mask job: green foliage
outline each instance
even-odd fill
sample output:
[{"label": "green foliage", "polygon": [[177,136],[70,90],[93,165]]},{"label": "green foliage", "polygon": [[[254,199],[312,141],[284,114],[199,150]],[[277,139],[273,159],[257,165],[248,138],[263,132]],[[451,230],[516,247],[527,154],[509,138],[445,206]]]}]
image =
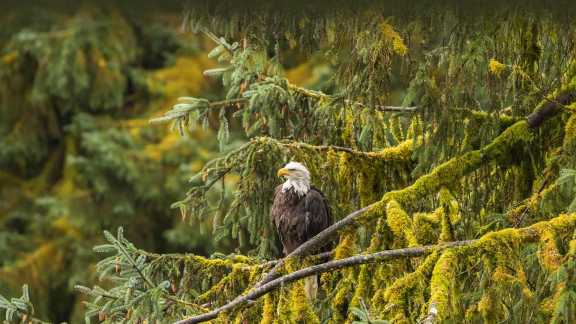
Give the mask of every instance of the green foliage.
[{"label": "green foliage", "polygon": [[5,309],[5,322],[16,322],[17,319],[24,321],[30,320],[36,322],[41,322],[31,317],[34,315],[34,310],[33,306],[30,301],[29,290],[28,285],[23,285],[22,290],[22,296],[18,298],[12,298],[9,300],[1,296],[0,297],[0,309]]}]

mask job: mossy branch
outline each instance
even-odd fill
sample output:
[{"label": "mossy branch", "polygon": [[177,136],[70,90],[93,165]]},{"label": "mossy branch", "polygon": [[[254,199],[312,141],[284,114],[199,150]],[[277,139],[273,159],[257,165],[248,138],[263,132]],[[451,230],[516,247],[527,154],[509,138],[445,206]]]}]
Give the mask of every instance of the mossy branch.
[{"label": "mossy branch", "polygon": [[[335,260],[301,269],[267,282],[254,288],[247,294],[236,298],[231,302],[210,312],[179,321],[174,324],[188,324],[202,322],[216,318],[220,313],[232,310],[240,306],[251,304],[256,299],[288,283],[313,275],[362,264],[374,263],[397,258],[407,258],[423,256],[436,251],[440,251],[458,247],[465,247],[485,253],[492,253],[511,240],[518,244],[531,243],[535,242],[542,238],[546,231],[551,229],[568,231],[576,225],[576,214],[560,215],[550,220],[540,222],[528,227],[517,229],[506,229],[496,232],[489,233],[478,239],[457,241],[432,245],[381,251],[376,253],[357,255],[343,259]],[[442,276],[439,272],[436,276]],[[311,242],[313,239],[305,243]]]},{"label": "mossy branch", "polygon": [[246,295],[238,297],[232,302],[210,312],[176,322],[175,324],[189,324],[202,322],[216,318],[218,314],[252,302],[256,299],[288,283],[313,275],[357,265],[380,262],[385,260],[408,257],[416,257],[428,254],[435,250],[442,250],[471,244],[479,240],[467,240],[435,245],[431,245],[416,247],[382,251],[375,253],[362,255],[358,255],[342,259],[335,260],[301,269],[284,276],[275,279],[259,286]]}]

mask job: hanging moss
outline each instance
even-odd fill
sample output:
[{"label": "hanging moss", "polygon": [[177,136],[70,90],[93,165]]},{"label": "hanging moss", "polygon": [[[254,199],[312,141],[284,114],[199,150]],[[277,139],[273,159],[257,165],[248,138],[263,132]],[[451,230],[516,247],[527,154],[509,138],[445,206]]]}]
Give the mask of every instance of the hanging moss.
[{"label": "hanging moss", "polygon": [[542,230],[540,238],[540,248],[538,252],[539,259],[542,266],[549,271],[552,272],[556,271],[562,262],[562,256],[559,251],[556,242],[556,238],[555,233],[551,230]]},{"label": "hanging moss", "polygon": [[334,260],[342,259],[354,255],[357,251],[356,241],[357,239],[356,233],[354,231],[350,231],[344,234],[341,238],[339,243],[335,249],[334,256]]},{"label": "hanging moss", "polygon": [[262,318],[260,322],[260,324],[273,324],[275,319],[276,319],[274,306],[275,306],[274,294],[272,293],[268,293],[264,298],[264,304],[262,310]]},{"label": "hanging moss", "polygon": [[454,228],[453,226],[457,224],[460,219],[459,208],[458,202],[453,197],[448,189],[442,188],[439,192],[439,200],[442,207],[441,214],[441,231],[439,239],[440,242],[446,242],[455,240],[454,233]]},{"label": "hanging moss", "polygon": [[438,241],[439,235],[439,226],[442,216],[444,213],[444,209],[441,207],[430,213],[413,213],[413,222],[414,234],[419,242],[423,244],[432,244]]},{"label": "hanging moss", "polygon": [[485,161],[497,160],[507,156],[507,153],[517,144],[521,142],[529,142],[532,137],[528,125],[525,121],[520,121],[508,128],[488,145],[480,150],[470,152],[441,164],[428,174],[417,179],[414,184],[404,189],[386,193],[381,200],[385,201],[396,200],[401,204],[409,205],[420,198],[438,191],[443,186],[450,187],[454,185],[461,177],[476,169]]},{"label": "hanging moss", "polygon": [[389,317],[394,321],[403,322],[408,321],[410,318],[414,320],[417,314],[414,309],[410,309],[409,305],[416,304],[425,304],[424,295],[424,290],[428,285],[428,280],[441,254],[435,251],[426,257],[414,272],[405,275],[397,280],[385,290],[384,297],[386,301],[385,305],[373,305],[373,307],[381,312],[389,313]]},{"label": "hanging moss", "polygon": [[387,223],[390,228],[396,237],[400,238],[405,239],[409,246],[415,246],[419,245],[413,232],[412,227],[412,222],[406,213],[396,201],[393,200],[388,203],[386,210]]},{"label": "hanging moss", "polygon": [[348,315],[348,306],[351,298],[350,293],[353,289],[354,285],[353,279],[355,275],[355,271],[352,269],[346,271],[344,277],[336,286],[334,290],[335,292],[332,299],[330,303],[330,309],[332,310],[332,314],[329,322],[334,324],[339,323],[343,323],[347,319]]},{"label": "hanging moss", "polygon": [[[372,267],[368,265],[362,265],[359,269],[355,284],[350,301],[348,308],[358,308],[362,307],[362,303],[367,299],[370,293],[371,283],[370,273],[373,271]],[[351,322],[354,318],[353,314],[349,311],[347,320]]]},{"label": "hanging moss", "polygon": [[565,125],[565,133],[563,143],[563,148],[566,152],[566,154],[570,154],[574,155],[576,152],[576,114],[572,113]]},{"label": "hanging moss", "polygon": [[429,307],[436,307],[438,314],[438,318],[444,320],[449,319],[454,312],[457,299],[455,287],[456,283],[456,273],[458,266],[458,256],[454,251],[449,250],[442,253],[434,267],[430,283],[431,294],[429,303]]}]

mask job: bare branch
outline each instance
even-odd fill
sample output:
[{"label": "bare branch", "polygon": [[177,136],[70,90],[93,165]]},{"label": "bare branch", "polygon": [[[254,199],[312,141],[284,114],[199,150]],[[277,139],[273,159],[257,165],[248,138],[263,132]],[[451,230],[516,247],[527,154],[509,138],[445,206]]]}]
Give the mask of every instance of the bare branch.
[{"label": "bare branch", "polygon": [[409,106],[405,107],[401,106],[391,106],[385,105],[383,106],[376,106],[376,107],[379,111],[386,112],[413,112],[417,110],[418,110],[418,106]]}]

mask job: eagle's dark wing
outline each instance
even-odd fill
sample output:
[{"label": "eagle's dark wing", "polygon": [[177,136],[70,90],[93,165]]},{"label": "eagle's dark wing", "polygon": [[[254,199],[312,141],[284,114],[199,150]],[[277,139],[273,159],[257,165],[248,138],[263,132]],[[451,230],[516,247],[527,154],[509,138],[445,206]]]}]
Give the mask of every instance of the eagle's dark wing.
[{"label": "eagle's dark wing", "polygon": [[282,245],[284,254],[287,254],[291,252],[303,243],[331,225],[332,222],[330,210],[326,199],[322,193],[313,187],[304,197],[299,197],[291,191],[282,192],[281,186],[276,188],[274,202],[271,211],[271,215],[272,221],[275,226]]},{"label": "eagle's dark wing", "polygon": [[[332,225],[332,220],[330,207],[326,198],[322,192],[315,188],[313,186],[303,199],[303,210],[306,215],[306,224],[305,237],[304,241],[307,241],[331,225]],[[330,249],[330,245],[326,245],[321,251],[326,251]]]}]

